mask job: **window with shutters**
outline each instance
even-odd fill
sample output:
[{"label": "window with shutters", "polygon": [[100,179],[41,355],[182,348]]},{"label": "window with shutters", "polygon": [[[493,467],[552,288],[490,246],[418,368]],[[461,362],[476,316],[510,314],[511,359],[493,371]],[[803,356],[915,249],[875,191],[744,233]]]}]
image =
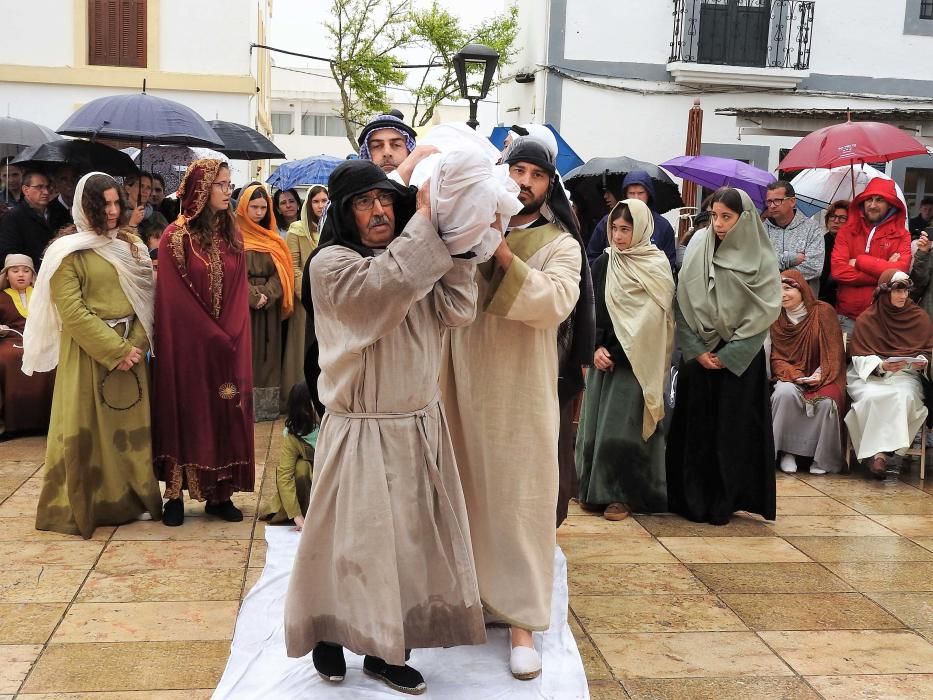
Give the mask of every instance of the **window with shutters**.
[{"label": "window with shutters", "polygon": [[147,68],[147,0],[88,0],[88,25],[89,31],[88,64],[94,65]]},{"label": "window with shutters", "polygon": [[291,112],[272,112],[271,119],[272,132],[275,134],[287,135],[292,134],[294,130],[292,124],[292,120],[293,116]]},{"label": "window with shutters", "polygon": [[920,19],[933,19],[933,0],[922,0],[920,8]]}]

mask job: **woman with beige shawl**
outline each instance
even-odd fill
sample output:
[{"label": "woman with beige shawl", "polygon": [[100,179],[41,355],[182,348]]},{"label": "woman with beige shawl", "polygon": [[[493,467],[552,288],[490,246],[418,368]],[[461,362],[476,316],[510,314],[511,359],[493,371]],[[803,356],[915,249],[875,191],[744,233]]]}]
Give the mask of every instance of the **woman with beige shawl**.
[{"label": "woman with beige shawl", "polygon": [[678,286],[675,309],[678,342],[683,354],[678,377],[675,405],[667,452],[667,472],[669,508],[691,520],[726,525],[733,513],[740,510],[757,513],[769,520],[775,519],[776,499],[775,464],[769,391],[763,345],[771,324],[778,318],[781,308],[781,285],[776,257],[756,208],[746,192],[723,187],[713,195],[711,227],[696,233],[687,251]]},{"label": "woman with beige shawl", "polygon": [[673,342],[674,328],[673,306],[674,282],[668,258],[650,241],[655,226],[648,206],[640,200],[628,199],[615,205],[608,218],[608,247],[592,266],[596,306],[596,338],[593,368],[588,371],[583,409],[577,433],[576,464],[580,482],[579,501],[587,510],[602,511],[606,519],[615,521],[627,518],[632,510],[643,512],[662,512],[668,509],[664,458],[665,442],[660,422],[664,414],[663,385]]}]

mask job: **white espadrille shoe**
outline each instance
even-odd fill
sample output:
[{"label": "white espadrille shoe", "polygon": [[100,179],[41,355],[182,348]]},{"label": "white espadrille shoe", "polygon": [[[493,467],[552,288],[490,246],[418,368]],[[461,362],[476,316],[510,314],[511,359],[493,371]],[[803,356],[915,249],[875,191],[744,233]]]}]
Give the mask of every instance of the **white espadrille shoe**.
[{"label": "white espadrille shoe", "polygon": [[542,667],[542,660],[536,649],[522,646],[518,646],[511,649],[510,666],[513,677],[519,680],[532,680],[540,675]]}]

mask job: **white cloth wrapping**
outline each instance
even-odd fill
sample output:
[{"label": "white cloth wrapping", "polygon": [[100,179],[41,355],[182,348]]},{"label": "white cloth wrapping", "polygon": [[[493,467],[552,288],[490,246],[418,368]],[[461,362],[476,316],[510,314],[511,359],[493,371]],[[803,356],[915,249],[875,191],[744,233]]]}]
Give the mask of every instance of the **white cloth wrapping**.
[{"label": "white cloth wrapping", "polygon": [[[213,697],[217,700],[264,700],[268,698],[313,698],[317,700],[390,700],[404,697],[382,683],[362,674],[362,657],[345,651],[348,673],[343,683],[331,684],[321,679],[315,671],[309,655],[300,659],[287,658],[285,648],[283,622],[285,596],[300,536],[292,527],[267,526],[264,531],[268,549],[261,577],[244,599],[236,623],[230,657]],[[424,675],[428,688],[425,698],[457,700],[586,700],[589,696],[583,664],[567,620],[568,593],[566,561],[562,552],[556,548],[554,555],[554,595],[552,600],[551,627],[547,632],[535,635],[535,643],[544,660],[541,676],[529,682],[512,679],[508,664],[508,629],[488,628],[488,642],[481,646],[463,646],[444,649],[414,649],[409,663]]]},{"label": "white cloth wrapping", "polygon": [[154,288],[152,262],[145,244],[116,239],[117,229],[103,236],[94,231],[81,205],[85,185],[89,178],[105,173],[93,172],[82,177],[76,187],[72,213],[77,232],[56,238],[46,250],[30,302],[29,314],[24,333],[24,347],[22,371],[30,376],[35,372],[49,372],[58,365],[61,339],[61,319],[52,298],[51,280],[66,257],[81,250],[92,250],[112,264],[117,271],[121,287],[153,346]]},{"label": "white cloth wrapping", "polygon": [[491,226],[497,214],[501,216],[503,231],[507,226],[509,219],[521,210],[522,205],[518,197],[520,187],[509,177],[507,165],[495,165],[501,155],[488,141],[464,124],[443,124],[436,127],[425,137],[420,140],[420,145],[434,145],[442,151],[421,161],[413,171],[410,184],[420,187],[429,178],[433,222],[452,255],[466,255],[469,262],[479,264],[490,258],[502,240],[502,234]]},{"label": "white cloth wrapping", "polygon": [[851,408],[844,419],[858,459],[865,459],[880,453],[905,453],[927,416],[921,381],[915,370],[907,369],[896,372],[884,372],[882,376],[877,376],[872,373],[882,363],[882,358],[875,356],[854,356],[847,375],[847,391],[852,401]]}]

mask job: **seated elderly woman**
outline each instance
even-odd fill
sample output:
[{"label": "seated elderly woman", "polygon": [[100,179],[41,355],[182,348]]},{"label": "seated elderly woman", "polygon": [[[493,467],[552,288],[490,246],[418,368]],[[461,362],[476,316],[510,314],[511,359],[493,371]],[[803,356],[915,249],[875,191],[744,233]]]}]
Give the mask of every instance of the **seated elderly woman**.
[{"label": "seated elderly woman", "polygon": [[858,459],[869,461],[870,472],[878,479],[884,479],[889,453],[905,453],[927,416],[920,375],[928,371],[930,350],[933,345],[933,324],[926,312],[909,299],[908,293],[913,283],[905,273],[891,269],[881,274],[872,305],[857,318],[849,350],[852,360],[848,375],[848,392],[853,402],[845,420]]},{"label": "seated elderly woman", "polygon": [[812,290],[798,270],[784,271],[782,278],[782,312],[770,329],[772,380],[775,384],[771,400],[775,449],[781,456],[780,469],[788,473],[797,471],[796,457],[813,457],[810,474],[822,474],[841,471],[843,464],[839,413],[843,406],[846,384],[844,343],[834,307],[817,300]]}]

